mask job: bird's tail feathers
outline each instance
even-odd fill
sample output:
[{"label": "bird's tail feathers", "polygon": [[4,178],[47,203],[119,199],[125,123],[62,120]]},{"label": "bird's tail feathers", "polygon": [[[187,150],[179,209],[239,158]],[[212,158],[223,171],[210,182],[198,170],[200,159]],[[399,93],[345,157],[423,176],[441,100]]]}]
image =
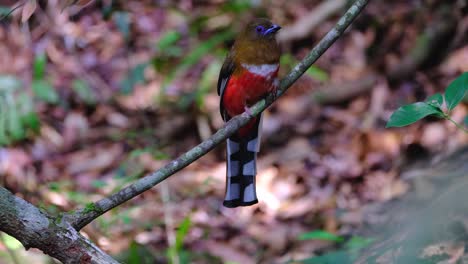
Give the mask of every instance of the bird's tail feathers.
[{"label": "bird's tail feathers", "polygon": [[254,204],[258,202],[256,194],[255,182],[256,170],[256,159],[260,146],[259,130],[261,129],[261,117],[252,121],[254,125],[247,135],[235,135],[226,140],[227,148],[227,157],[226,196],[223,205],[231,208],[241,206],[246,206]]}]

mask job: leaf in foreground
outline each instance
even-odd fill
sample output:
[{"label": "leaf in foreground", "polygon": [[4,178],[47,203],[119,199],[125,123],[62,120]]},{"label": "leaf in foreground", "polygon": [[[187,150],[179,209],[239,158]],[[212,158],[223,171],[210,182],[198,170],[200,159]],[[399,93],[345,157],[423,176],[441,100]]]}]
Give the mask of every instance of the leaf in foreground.
[{"label": "leaf in foreground", "polygon": [[297,238],[300,240],[319,240],[326,241],[341,242],[345,239],[343,237],[336,235],[326,231],[320,230],[316,230],[314,231],[302,234]]},{"label": "leaf in foreground", "polygon": [[35,56],[35,57],[33,65],[33,76],[34,80],[39,80],[44,78],[46,65],[47,63],[47,58],[45,54],[46,53],[40,53]]},{"label": "leaf in foreground", "polygon": [[37,98],[38,98],[48,103],[52,103],[53,104],[58,103],[59,99],[59,97],[57,93],[53,87],[51,83],[45,80],[36,80],[32,82],[32,89]]},{"label": "leaf in foreground", "polygon": [[36,0],[28,0],[24,5],[22,12],[22,17],[21,19],[22,23],[25,23],[32,15],[36,9],[37,5],[37,4]]},{"label": "leaf in foreground", "polygon": [[442,106],[443,102],[443,98],[442,94],[438,93],[435,94],[427,98],[425,102],[435,107],[440,108]]},{"label": "leaf in foreground", "polygon": [[443,113],[440,109],[429,104],[424,102],[418,102],[412,104],[406,105],[399,108],[393,113],[387,123],[386,127],[402,127],[413,123],[427,116],[431,115],[435,115],[439,117],[443,117]]},{"label": "leaf in foreground", "polygon": [[468,72],[465,72],[453,81],[450,83],[445,92],[445,98],[448,110],[452,110],[456,105],[458,105],[465,95],[468,90]]},{"label": "leaf in foreground", "polygon": [[0,75],[0,94],[5,93],[10,93],[20,88],[21,86],[21,81],[16,78],[16,77],[8,75]]},{"label": "leaf in foreground", "polygon": [[129,94],[132,92],[135,85],[138,84],[144,83],[145,78],[144,73],[145,70],[148,64],[149,63],[143,63],[137,65],[129,71],[125,79],[121,82],[120,87],[120,92],[124,94]]}]

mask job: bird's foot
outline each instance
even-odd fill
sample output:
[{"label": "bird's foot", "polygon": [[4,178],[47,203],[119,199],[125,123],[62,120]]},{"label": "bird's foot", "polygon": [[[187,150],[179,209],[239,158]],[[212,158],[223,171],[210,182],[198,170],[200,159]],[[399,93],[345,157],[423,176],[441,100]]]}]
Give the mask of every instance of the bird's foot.
[{"label": "bird's foot", "polygon": [[249,107],[247,106],[245,106],[244,109],[247,114],[251,116],[253,116],[253,114]]},{"label": "bird's foot", "polygon": [[275,85],[272,90],[271,93],[273,94],[272,98],[274,102],[278,97],[278,87],[279,89],[278,85]]}]

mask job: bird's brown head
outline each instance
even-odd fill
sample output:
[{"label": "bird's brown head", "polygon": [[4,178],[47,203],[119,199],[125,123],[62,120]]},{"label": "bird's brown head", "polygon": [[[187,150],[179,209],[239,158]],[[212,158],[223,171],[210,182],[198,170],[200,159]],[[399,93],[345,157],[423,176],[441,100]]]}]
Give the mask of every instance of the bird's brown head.
[{"label": "bird's brown head", "polygon": [[235,53],[235,57],[243,63],[255,64],[272,63],[278,63],[280,55],[280,50],[275,38],[276,34],[281,28],[280,26],[273,23],[267,19],[261,18],[257,18],[250,22],[238,36],[235,41],[233,49]]},{"label": "bird's brown head", "polygon": [[275,41],[275,35],[281,28],[280,26],[273,23],[267,19],[261,18],[257,18],[249,23],[241,34],[241,37],[253,41]]}]

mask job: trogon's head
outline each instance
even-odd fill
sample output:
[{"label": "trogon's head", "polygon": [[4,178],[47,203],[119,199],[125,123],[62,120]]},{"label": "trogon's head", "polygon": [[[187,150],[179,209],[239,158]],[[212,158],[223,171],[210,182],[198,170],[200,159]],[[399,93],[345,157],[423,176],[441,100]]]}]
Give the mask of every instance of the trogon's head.
[{"label": "trogon's head", "polygon": [[249,23],[245,28],[243,32],[241,33],[242,37],[246,38],[250,40],[274,41],[276,33],[282,28],[278,25],[274,24],[267,19],[261,18],[257,18]]},{"label": "trogon's head", "polygon": [[267,19],[261,18],[257,18],[250,22],[240,33],[236,39],[233,49],[235,58],[238,62],[250,64],[267,64],[278,63],[280,55],[280,49],[275,38],[276,34],[281,28],[280,26],[273,23]]}]

